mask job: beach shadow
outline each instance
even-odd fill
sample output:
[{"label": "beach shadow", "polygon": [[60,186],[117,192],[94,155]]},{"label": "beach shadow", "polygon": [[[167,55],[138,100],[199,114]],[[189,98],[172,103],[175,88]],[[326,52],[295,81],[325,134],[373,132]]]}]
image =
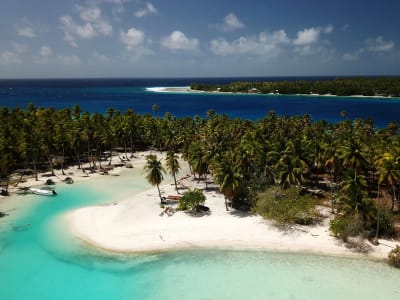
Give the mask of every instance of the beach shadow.
[{"label": "beach shadow", "polygon": [[188,210],[190,211],[185,211],[186,214],[192,217],[201,218],[201,217],[210,216],[212,214],[211,210],[205,211],[200,211],[192,210]]},{"label": "beach shadow", "polygon": [[254,216],[254,213],[249,212],[245,211],[235,210],[231,210],[230,209],[229,214],[235,217],[242,218],[253,216]]}]

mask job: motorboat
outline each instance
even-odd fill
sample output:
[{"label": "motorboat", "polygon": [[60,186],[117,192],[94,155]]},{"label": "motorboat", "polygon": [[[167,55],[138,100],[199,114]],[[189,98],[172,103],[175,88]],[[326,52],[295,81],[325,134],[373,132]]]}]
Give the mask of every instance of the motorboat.
[{"label": "motorboat", "polygon": [[40,195],[51,196],[57,195],[56,191],[54,190],[47,189],[43,189],[31,187],[30,189],[29,187],[29,191],[30,191],[34,194]]}]

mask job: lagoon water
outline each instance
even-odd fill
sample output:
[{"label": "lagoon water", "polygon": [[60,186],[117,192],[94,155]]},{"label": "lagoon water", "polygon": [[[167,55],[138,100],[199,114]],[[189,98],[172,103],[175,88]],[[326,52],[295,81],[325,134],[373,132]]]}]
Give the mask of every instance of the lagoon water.
[{"label": "lagoon water", "polygon": [[238,117],[255,120],[263,117],[270,111],[274,111],[280,115],[288,116],[310,114],[313,120],[326,120],[330,122],[342,121],[341,112],[346,110],[348,119],[363,118],[361,119],[372,118],[378,127],[383,127],[392,121],[400,122],[400,99],[387,99],[365,98],[280,95],[244,95],[201,93],[161,93],[148,90],[149,87],[165,87],[188,86],[191,82],[212,83],[227,83],[233,81],[247,81],[313,79],[323,80],[332,78],[326,77],[306,78],[284,77],[270,78],[196,78],[174,79],[70,79],[48,80],[0,80],[0,106],[17,107],[24,109],[32,102],[38,107],[52,107],[59,108],[72,107],[77,103],[83,111],[105,113],[110,107],[122,111],[131,109],[140,114],[152,113],[152,106],[156,103],[159,107],[158,115],[163,116],[167,111],[178,117],[199,115],[205,117],[208,110],[212,109],[221,114],[226,114],[231,117]]},{"label": "lagoon water", "polygon": [[9,212],[10,216],[0,219],[0,299],[39,299],[43,300],[64,299],[108,299],[245,299],[328,299],[400,299],[400,292],[398,281],[400,271],[389,267],[384,263],[365,260],[303,254],[254,251],[194,250],[147,254],[125,255],[108,254],[97,252],[81,244],[66,233],[60,221],[60,216],[65,212],[75,208],[90,205],[105,205],[116,199],[122,199],[149,188],[140,170],[124,170],[121,176],[108,176],[70,185],[57,184],[58,196],[49,198],[32,195],[23,196],[13,196],[15,201],[20,197],[30,205]]},{"label": "lagoon water", "polygon": [[[136,255],[115,255],[100,253],[88,248],[67,234],[60,221],[61,214],[76,208],[89,205],[103,205],[135,194],[149,187],[139,169],[125,170],[120,176],[111,176],[68,185],[56,185],[59,196],[51,198],[36,196],[14,196],[15,209],[7,212],[11,215],[0,219],[0,299],[50,299],[204,299],[400,299],[400,289],[398,285],[400,271],[389,267],[384,263],[365,260],[303,254],[249,251],[196,250]],[[40,80],[34,81],[0,80],[0,106],[18,107],[24,109],[31,101],[37,106],[63,108],[79,104],[82,110],[105,113],[109,106],[122,111],[131,108],[140,113],[152,113],[152,104],[159,104],[161,115],[168,111],[177,116],[205,115],[208,109],[234,117],[257,119],[262,117],[271,109],[282,115],[310,114],[314,120],[323,119],[334,122],[340,119],[340,112],[346,110],[349,118],[373,118],[377,126],[384,126],[391,121],[400,122],[400,99],[368,99],[304,96],[221,95],[177,93],[159,93],[148,91],[145,87],[166,86],[188,86],[194,79],[146,80]],[[221,82],[221,79],[207,79],[202,82]]]}]

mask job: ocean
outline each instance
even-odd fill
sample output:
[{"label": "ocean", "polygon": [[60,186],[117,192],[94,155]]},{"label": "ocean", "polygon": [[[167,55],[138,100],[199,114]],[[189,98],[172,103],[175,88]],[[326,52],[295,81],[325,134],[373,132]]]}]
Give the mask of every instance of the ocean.
[{"label": "ocean", "polygon": [[37,107],[45,107],[64,108],[79,105],[82,111],[105,113],[109,107],[123,112],[130,108],[140,114],[152,113],[152,108],[155,103],[159,106],[158,114],[161,116],[168,112],[177,117],[194,116],[206,117],[207,111],[211,109],[220,114],[225,114],[233,118],[239,117],[245,119],[256,120],[262,118],[270,111],[275,111],[278,115],[289,116],[309,114],[313,120],[325,120],[329,122],[337,122],[342,120],[341,112],[345,111],[349,119],[353,120],[357,118],[365,119],[371,118],[377,127],[384,127],[389,123],[393,121],[400,123],[400,99],[341,97],[281,95],[251,95],[173,92],[155,92],[147,89],[153,87],[172,87],[189,86],[191,82],[204,83],[228,83],[234,81],[268,81],[310,79],[315,80],[328,80],[334,77],[259,77],[253,78],[202,78],[106,79],[74,79],[0,80],[0,106],[15,107],[26,109],[29,103],[33,103]]},{"label": "ocean", "polygon": [[[69,185],[59,183],[56,187],[59,195],[51,198],[34,195],[14,195],[12,200],[18,203],[22,197],[25,205],[7,212],[11,215],[0,219],[0,268],[2,276],[0,282],[0,299],[15,300],[35,299],[48,300],[83,300],[94,299],[98,300],[187,299],[310,299],[381,299],[388,300],[400,298],[400,290],[398,286],[399,270],[390,267],[385,263],[363,259],[343,258],[311,254],[262,251],[199,250],[172,251],[144,254],[119,255],[96,252],[69,235],[60,221],[64,213],[83,206],[104,204],[129,197],[149,187],[141,171],[136,168],[126,170],[118,176],[106,176]],[[171,183],[173,178],[167,178]]]},{"label": "ocean", "polygon": [[[334,299],[400,299],[400,290],[398,286],[399,271],[382,262],[317,255],[258,251],[201,250],[176,251],[138,255],[115,255],[98,253],[86,247],[67,234],[60,224],[59,219],[64,213],[83,206],[100,205],[128,197],[149,188],[140,169],[127,169],[119,176],[110,176],[67,185],[57,184],[58,197],[49,198],[32,195],[13,195],[10,200],[16,205],[7,211],[10,215],[0,219],[0,299],[14,300],[37,299],[47,300],[128,299]],[[391,121],[399,122],[400,101],[396,99],[367,99],[332,97],[302,96],[221,95],[181,93],[160,93],[148,91],[148,87],[186,86],[193,82],[231,82],[232,78],[208,79],[144,79],[48,80],[0,80],[0,106],[26,108],[31,101],[38,107],[65,108],[78,104],[84,111],[105,113],[110,106],[121,111],[131,108],[141,114],[152,113],[152,106],[156,104],[160,106],[159,115],[169,111],[176,116],[205,116],[208,109],[231,116],[255,120],[264,116],[268,111],[273,110],[282,115],[310,114],[314,120],[323,119],[334,122],[340,120],[340,112],[346,110],[349,118],[373,118],[378,126],[384,126]]]}]

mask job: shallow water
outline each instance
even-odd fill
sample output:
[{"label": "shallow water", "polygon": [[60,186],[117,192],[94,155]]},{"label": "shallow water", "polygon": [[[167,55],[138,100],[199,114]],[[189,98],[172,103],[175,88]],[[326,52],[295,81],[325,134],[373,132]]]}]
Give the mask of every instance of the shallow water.
[{"label": "shallow water", "polygon": [[400,299],[400,292],[398,281],[400,271],[389,267],[383,263],[365,260],[301,254],[247,251],[197,250],[140,255],[120,255],[99,253],[85,247],[78,241],[66,234],[59,221],[60,214],[81,206],[103,204],[132,195],[148,187],[140,170],[126,170],[119,176],[108,176],[71,185],[56,185],[59,196],[50,198],[35,196],[25,196],[24,201],[31,199],[33,204],[23,213],[18,210],[9,212],[14,215],[0,219],[0,299],[194,299],[311,299]]}]

